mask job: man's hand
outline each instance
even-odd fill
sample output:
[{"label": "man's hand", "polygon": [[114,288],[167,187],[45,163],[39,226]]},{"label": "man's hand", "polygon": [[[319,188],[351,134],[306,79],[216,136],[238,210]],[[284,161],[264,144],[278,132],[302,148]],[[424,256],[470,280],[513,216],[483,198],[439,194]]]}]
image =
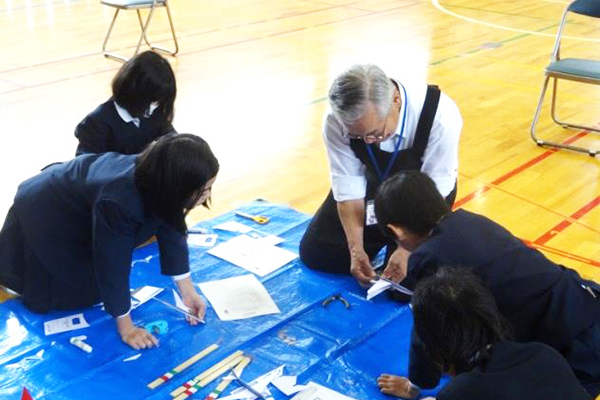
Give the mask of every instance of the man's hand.
[{"label": "man's hand", "polygon": [[367,284],[373,279],[374,279],[376,275],[371,265],[369,258],[364,249],[357,249],[353,250],[350,250],[351,261],[350,272],[360,283]]},{"label": "man's hand", "polygon": [[401,282],[407,275],[407,271],[408,259],[411,253],[399,246],[390,257],[387,265],[382,275],[384,277],[393,281],[397,283]]},{"label": "man's hand", "polygon": [[420,391],[416,386],[412,385],[408,379],[403,377],[385,374],[382,374],[377,381],[379,387],[382,393],[393,396],[408,399],[414,399],[419,395]]},{"label": "man's hand", "polygon": [[158,346],[158,340],[150,333],[144,329],[134,326],[129,315],[116,318],[117,328],[123,342],[127,344],[136,350],[154,347],[154,346]]}]

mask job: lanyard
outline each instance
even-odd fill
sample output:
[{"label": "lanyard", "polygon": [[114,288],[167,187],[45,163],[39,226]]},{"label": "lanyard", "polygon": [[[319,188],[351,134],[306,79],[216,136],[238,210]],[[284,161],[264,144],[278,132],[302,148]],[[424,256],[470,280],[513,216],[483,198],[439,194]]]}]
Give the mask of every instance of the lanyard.
[{"label": "lanyard", "polygon": [[395,148],[393,155],[386,168],[384,173],[382,175],[381,169],[378,162],[374,155],[372,150],[371,145],[365,143],[368,153],[372,163],[376,170],[380,179],[382,183],[388,175],[396,159],[399,152],[400,145],[404,137],[405,124],[406,120],[408,100],[406,91],[403,85],[399,83],[402,88],[404,95],[403,114],[401,131],[397,142]]}]

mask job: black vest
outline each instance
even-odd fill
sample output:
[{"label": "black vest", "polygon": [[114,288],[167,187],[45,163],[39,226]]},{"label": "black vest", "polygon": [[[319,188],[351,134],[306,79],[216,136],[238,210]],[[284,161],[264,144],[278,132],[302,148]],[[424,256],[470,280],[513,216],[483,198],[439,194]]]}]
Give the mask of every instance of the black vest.
[{"label": "black vest", "polygon": [[[424,103],[416,130],[413,147],[399,151],[396,159],[390,170],[388,177],[402,170],[420,170],[423,162],[422,159],[429,139],[430,133],[437,110],[441,93],[438,86],[432,85],[428,85],[426,97]],[[381,183],[380,178],[367,150],[367,146],[371,146],[373,154],[383,172],[392,158],[394,153],[381,150],[377,144],[366,144],[362,139],[350,139],[350,146],[357,158],[365,165],[366,169],[365,173],[367,180],[367,198],[373,198],[377,188]],[[402,106],[407,107],[407,103]]]}]

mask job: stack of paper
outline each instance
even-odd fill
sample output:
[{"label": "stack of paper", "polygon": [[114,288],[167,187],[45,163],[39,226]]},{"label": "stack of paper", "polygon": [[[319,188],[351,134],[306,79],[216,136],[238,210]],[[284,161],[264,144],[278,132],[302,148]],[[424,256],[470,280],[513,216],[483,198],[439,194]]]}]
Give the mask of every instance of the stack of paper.
[{"label": "stack of paper", "polygon": [[274,271],[295,259],[297,255],[291,252],[276,246],[262,239],[258,240],[245,235],[240,235],[229,240],[208,251],[208,253],[230,262],[262,277]]}]

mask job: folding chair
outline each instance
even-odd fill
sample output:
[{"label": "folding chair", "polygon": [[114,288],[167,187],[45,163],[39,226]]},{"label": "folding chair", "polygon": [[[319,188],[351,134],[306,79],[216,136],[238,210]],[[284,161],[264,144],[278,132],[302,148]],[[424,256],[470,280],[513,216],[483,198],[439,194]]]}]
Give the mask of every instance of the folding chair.
[{"label": "folding chair", "polygon": [[[102,50],[105,57],[112,58],[123,62],[127,61],[127,58],[117,54],[106,51],[106,47],[113,28],[120,10],[136,10],[137,15],[140,27],[142,31],[136,48],[133,56],[137,55],[143,40],[153,50],[162,52],[169,55],[175,56],[179,49],[174,26],[171,15],[168,0],[101,0],[101,4],[116,8],[115,13],[110,25],[103,44]],[[151,45],[147,37],[147,31],[154,12],[157,7],[165,7],[167,14],[175,47],[174,51],[160,47]],[[142,20],[140,9],[150,9],[149,13],[145,23]]]},{"label": "folding chair", "polygon": [[562,17],[550,63],[545,70],[545,78],[540,97],[531,128],[531,138],[540,146],[548,146],[568,149],[586,153],[595,158],[600,150],[543,140],[536,137],[535,130],[541,110],[544,98],[550,78],[553,79],[551,114],[553,121],[565,128],[576,128],[600,133],[600,129],[592,126],[579,125],[559,120],[556,115],[557,80],[562,79],[591,84],[600,85],[600,61],[576,58],[560,58],[560,52],[561,40],[569,12],[600,19],[600,0],[574,0],[566,8]]}]

